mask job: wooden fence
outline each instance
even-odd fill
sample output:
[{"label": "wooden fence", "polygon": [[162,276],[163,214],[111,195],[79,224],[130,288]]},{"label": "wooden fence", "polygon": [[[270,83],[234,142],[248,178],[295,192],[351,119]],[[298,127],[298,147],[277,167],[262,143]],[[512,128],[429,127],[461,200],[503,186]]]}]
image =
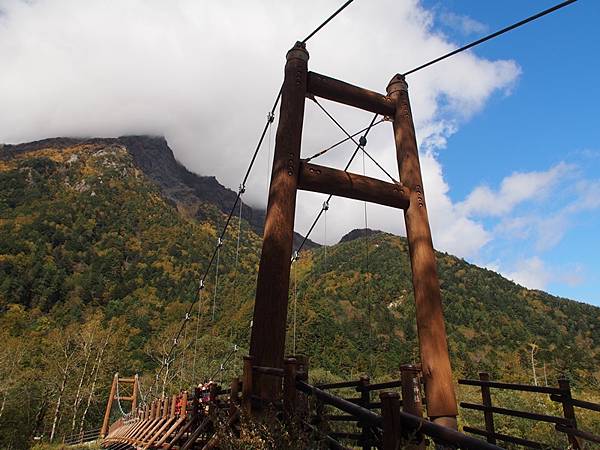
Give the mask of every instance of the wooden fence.
[{"label": "wooden fence", "polygon": [[[482,371],[479,375],[479,380],[465,379],[458,380],[458,384],[481,387],[482,404],[476,404],[464,402],[459,403],[462,408],[483,412],[485,426],[485,430],[466,426],[463,431],[485,437],[489,443],[495,444],[499,441],[507,442],[535,449],[546,449],[554,447],[520,437],[503,434],[496,432],[494,418],[495,414],[521,418],[553,424],[556,430],[566,435],[571,448],[576,449],[582,448],[582,440],[600,444],[600,437],[589,432],[578,429],[575,411],[575,407],[600,412],[600,405],[572,398],[570,383],[567,379],[558,379],[558,387],[538,386],[490,381],[489,374]],[[492,401],[491,389],[495,389],[528,392],[549,395],[551,400],[562,404],[563,416],[555,416],[526,411],[516,410],[495,406]]]}]

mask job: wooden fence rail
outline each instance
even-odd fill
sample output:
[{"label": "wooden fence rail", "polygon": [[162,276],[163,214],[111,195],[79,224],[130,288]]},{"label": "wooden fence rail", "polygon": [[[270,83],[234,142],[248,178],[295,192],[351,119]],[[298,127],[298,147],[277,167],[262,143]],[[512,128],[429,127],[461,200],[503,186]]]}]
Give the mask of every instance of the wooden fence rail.
[{"label": "wooden fence rail", "polygon": [[[495,431],[494,414],[504,415],[523,418],[531,420],[552,423],[557,431],[566,435],[572,449],[582,449],[580,439],[600,444],[600,437],[589,432],[578,429],[574,407],[600,412],[600,405],[593,403],[572,398],[571,388],[568,380],[563,378],[558,381],[559,387],[538,386],[490,381],[488,373],[482,372],[479,380],[460,379],[457,383],[464,385],[480,387],[482,396],[482,404],[476,404],[464,402],[459,403],[462,408],[484,412],[485,430],[466,426],[463,431],[486,437],[488,442],[495,444],[498,440],[516,444],[535,449],[557,448],[549,445],[533,441],[520,437],[502,434]],[[491,389],[509,390],[545,394],[549,394],[551,400],[562,404],[563,412],[562,417],[504,408],[492,405]]]}]

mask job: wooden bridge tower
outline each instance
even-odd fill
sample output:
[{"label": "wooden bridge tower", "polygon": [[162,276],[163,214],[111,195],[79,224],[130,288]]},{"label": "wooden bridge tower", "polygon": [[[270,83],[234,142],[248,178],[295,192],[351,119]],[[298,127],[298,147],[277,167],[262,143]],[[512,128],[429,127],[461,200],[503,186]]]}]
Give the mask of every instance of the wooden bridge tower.
[{"label": "wooden bridge tower", "polygon": [[[412,114],[410,107],[407,84],[402,75],[395,75],[390,82],[384,95],[308,71],[309,55],[304,44],[298,42],[287,54],[279,118],[258,278],[250,350],[255,365],[282,368],[284,359],[290,267],[292,252],[296,195],[298,189],[329,194],[401,208],[404,212],[412,272],[421,362],[426,394],[428,414],[432,420],[448,427],[456,428],[457,407],[452,379],[436,264],[428,218]],[[392,118],[400,180],[400,184],[388,183],[372,178],[304,162],[300,159],[301,141],[306,96],[317,96]],[[265,374],[254,378],[254,390],[263,400],[272,400],[281,396],[276,383]]]},{"label": "wooden bridge tower", "polygon": [[[115,400],[120,401],[126,401],[131,402],[131,411],[135,411],[137,409],[138,399],[139,383],[137,373],[134,377],[120,378],[118,373],[115,373],[107,403],[102,427],[100,433],[100,437],[102,438],[106,437],[110,423],[110,417],[113,403]],[[124,396],[121,395],[119,387],[120,384],[126,384],[131,385],[130,395]]]}]

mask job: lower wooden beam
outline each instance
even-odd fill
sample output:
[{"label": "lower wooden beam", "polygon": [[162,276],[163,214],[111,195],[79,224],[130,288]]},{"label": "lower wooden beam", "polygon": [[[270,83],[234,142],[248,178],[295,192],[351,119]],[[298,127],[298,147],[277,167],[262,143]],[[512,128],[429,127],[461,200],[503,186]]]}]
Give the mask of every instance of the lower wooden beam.
[{"label": "lower wooden beam", "polygon": [[409,194],[408,189],[400,184],[389,183],[373,178],[347,172],[337,169],[316,165],[302,161],[300,166],[298,188],[303,190],[322,193],[364,201],[402,209],[407,209],[409,205]]}]

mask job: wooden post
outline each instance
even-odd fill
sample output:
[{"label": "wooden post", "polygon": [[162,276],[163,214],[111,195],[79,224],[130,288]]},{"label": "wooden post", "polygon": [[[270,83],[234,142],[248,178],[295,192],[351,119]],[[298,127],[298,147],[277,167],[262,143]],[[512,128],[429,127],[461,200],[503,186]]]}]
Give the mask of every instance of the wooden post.
[{"label": "wooden post", "polygon": [[115,373],[112,384],[110,393],[108,399],[105,413],[103,423],[100,434],[102,439],[106,436],[109,426],[110,417],[112,406],[116,392],[118,380],[118,373]]},{"label": "wooden post", "polygon": [[402,405],[402,410],[407,413],[420,417],[423,417],[423,409],[419,375],[420,369],[415,365],[410,364],[400,365],[401,377]]},{"label": "wooden post", "polygon": [[410,189],[410,205],[404,212],[411,264],[422,369],[425,385],[428,415],[435,423],[457,429],[456,417],[458,413],[454,389],[441,301],[441,296],[433,246],[429,225],[415,133],[409,100],[407,84],[401,75],[396,75],[390,82],[387,89],[388,96],[395,101],[396,109],[393,125],[400,177],[400,181]]},{"label": "wooden post", "polygon": [[229,409],[230,417],[233,417],[238,411],[239,400],[240,384],[240,380],[238,376],[232,380],[231,385],[230,394]]},{"label": "wooden post", "polygon": [[[267,209],[265,221],[262,250],[259,269],[250,346],[255,365],[282,368],[284,358],[290,266],[292,251],[297,184],[300,161],[300,152],[307,82],[307,63],[309,56],[304,44],[299,42],[287,53],[284,80],[282,88],[280,114],[277,132]],[[274,378],[256,374],[255,381],[261,398],[272,401],[279,397],[281,389]]]},{"label": "wooden post", "polygon": [[[296,379],[308,383],[309,379],[309,358],[305,355],[295,355],[294,357],[296,360],[296,373],[297,371]],[[297,412],[298,416],[304,419],[308,418],[309,412],[309,407],[308,396],[301,394],[297,400]]]},{"label": "wooden post", "polygon": [[[402,411],[418,417],[423,417],[423,411],[420,376],[420,367],[410,364],[400,365],[401,377],[402,407]],[[418,433],[413,439],[414,443],[406,446],[407,450],[425,449],[425,442],[422,438],[422,435]]]},{"label": "wooden post", "polygon": [[283,394],[284,409],[288,416],[289,417],[293,417],[296,412],[296,407],[297,397],[296,384],[297,362],[295,358],[286,358],[284,362],[284,377],[283,384],[284,396]]},{"label": "wooden post", "polygon": [[[558,379],[559,387],[561,390],[561,396],[564,418],[570,421],[569,428],[576,430],[577,428],[577,423],[574,408],[571,402],[572,398],[569,380],[565,378]],[[579,442],[577,438],[574,434],[567,432],[568,439],[570,444],[573,449],[580,449],[581,447]]]},{"label": "wooden post", "polygon": [[[490,388],[489,386],[481,386],[482,403],[486,408],[484,412],[484,418],[486,430],[489,433],[487,437],[487,441],[492,444],[496,444],[496,438],[494,437],[495,429],[493,416],[493,412],[487,408],[492,408],[492,402]],[[489,381],[490,379],[489,374],[485,372],[480,372],[479,377],[481,381]]]},{"label": "wooden post", "polygon": [[138,402],[138,397],[139,383],[138,374],[135,374],[134,378],[132,396],[132,400],[131,409],[132,411],[136,410]]},{"label": "wooden post", "polygon": [[252,409],[253,378],[253,356],[244,356],[242,393],[242,406],[243,410],[246,414],[250,414]]},{"label": "wooden post", "polygon": [[[371,396],[368,387],[370,383],[370,379],[369,376],[362,376],[358,379],[360,383],[357,389],[360,393],[360,401],[359,405],[368,410]],[[368,423],[364,422],[359,422],[357,426],[361,428],[361,436],[359,444],[363,450],[370,450],[371,446],[369,442],[369,436],[370,436]]]},{"label": "wooden post", "polygon": [[401,436],[400,403],[399,394],[396,392],[382,392],[380,394],[383,422],[383,450],[398,450],[402,448]]}]

